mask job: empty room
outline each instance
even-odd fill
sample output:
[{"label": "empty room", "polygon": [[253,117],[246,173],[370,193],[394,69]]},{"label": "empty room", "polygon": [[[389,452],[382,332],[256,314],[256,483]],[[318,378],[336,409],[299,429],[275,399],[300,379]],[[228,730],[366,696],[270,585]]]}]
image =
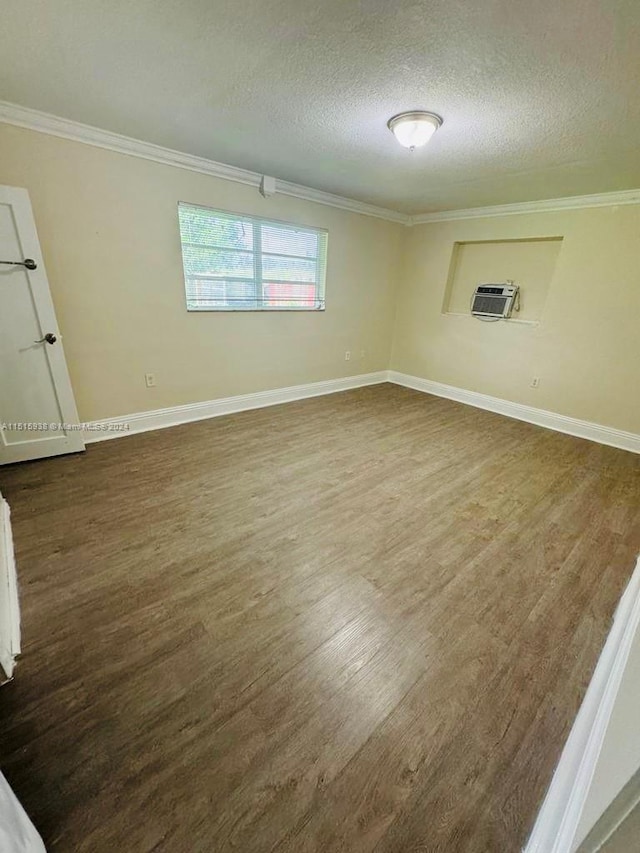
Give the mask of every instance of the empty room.
[{"label": "empty room", "polygon": [[349,2],[190,0],[6,0],[0,17],[0,853],[638,853],[640,803],[640,7],[635,0],[414,0]]}]

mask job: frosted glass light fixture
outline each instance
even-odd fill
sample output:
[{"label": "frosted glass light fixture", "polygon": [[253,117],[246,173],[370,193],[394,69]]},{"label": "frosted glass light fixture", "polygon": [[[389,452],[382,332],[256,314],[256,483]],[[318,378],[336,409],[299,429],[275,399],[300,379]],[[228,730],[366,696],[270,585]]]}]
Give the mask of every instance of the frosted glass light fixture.
[{"label": "frosted glass light fixture", "polygon": [[443,122],[439,116],[433,113],[424,111],[411,111],[396,115],[389,120],[387,125],[401,145],[411,150],[425,145]]}]

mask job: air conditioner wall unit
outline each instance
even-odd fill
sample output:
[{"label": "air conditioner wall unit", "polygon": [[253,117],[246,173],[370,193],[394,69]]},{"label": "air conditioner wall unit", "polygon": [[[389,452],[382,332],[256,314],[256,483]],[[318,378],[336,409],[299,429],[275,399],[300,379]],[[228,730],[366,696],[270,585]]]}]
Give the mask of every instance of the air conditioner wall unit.
[{"label": "air conditioner wall unit", "polygon": [[473,295],[471,305],[471,312],[473,316],[503,319],[510,317],[512,311],[517,304],[519,290],[518,286],[511,283],[503,284],[486,284],[478,285]]}]

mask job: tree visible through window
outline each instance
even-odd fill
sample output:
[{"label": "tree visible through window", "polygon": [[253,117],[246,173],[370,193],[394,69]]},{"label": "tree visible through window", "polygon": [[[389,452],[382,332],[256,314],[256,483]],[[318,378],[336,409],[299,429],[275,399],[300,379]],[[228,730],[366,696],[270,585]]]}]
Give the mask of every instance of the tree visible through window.
[{"label": "tree visible through window", "polygon": [[224,310],[322,310],[325,306],[324,292],[327,246],[327,231],[205,208],[180,202],[178,207],[187,305],[189,311]]}]

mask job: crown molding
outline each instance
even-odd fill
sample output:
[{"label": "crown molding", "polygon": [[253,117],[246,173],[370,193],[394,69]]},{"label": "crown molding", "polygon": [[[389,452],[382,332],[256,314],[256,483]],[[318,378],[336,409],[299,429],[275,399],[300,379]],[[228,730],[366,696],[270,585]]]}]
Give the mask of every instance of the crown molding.
[{"label": "crown molding", "polygon": [[385,208],[381,208],[353,199],[332,194],[327,192],[277,179],[276,184],[276,192],[295,197],[304,200],[319,203],[378,218],[408,226],[412,224],[410,215],[404,213]]},{"label": "crown molding", "polygon": [[413,215],[410,224],[415,225],[449,221],[533,213],[541,213],[611,206],[636,204],[640,203],[640,189],[636,189],[596,194],[576,196],[474,208],[442,211]]},{"label": "crown molding", "polygon": [[[0,101],[0,122],[59,137],[132,156],[259,188],[262,174],[139,140],[5,101]],[[276,191],[280,194],[409,226],[438,222],[531,213],[538,213],[640,203],[640,189],[474,208],[442,211],[411,215],[286,181],[276,179]]]},{"label": "crown molding", "polygon": [[[262,174],[160,146],[5,101],[0,101],[0,122],[20,127],[136,157],[259,188]],[[281,180],[276,180],[276,191],[280,194],[406,225],[411,224],[411,218],[406,214],[362,202],[312,188]]]}]

